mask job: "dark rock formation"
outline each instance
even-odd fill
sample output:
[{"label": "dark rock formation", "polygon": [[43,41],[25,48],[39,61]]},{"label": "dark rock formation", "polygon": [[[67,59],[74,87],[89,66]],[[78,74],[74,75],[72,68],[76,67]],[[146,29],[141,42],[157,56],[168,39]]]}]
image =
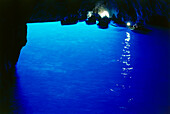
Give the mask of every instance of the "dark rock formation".
[{"label": "dark rock formation", "polygon": [[26,40],[27,28],[26,23],[28,20],[28,19],[32,13],[32,10],[35,6],[36,2],[35,1],[23,0],[25,1],[15,0],[11,0],[5,1],[7,0],[1,0],[0,3],[0,76],[9,75],[14,73],[11,73],[15,71],[15,65],[18,59],[20,52],[21,48],[26,44],[27,38]]},{"label": "dark rock formation", "polygon": [[[166,26],[167,26],[169,22],[169,18],[168,10],[169,12],[168,0],[149,0],[145,1],[141,0],[95,0],[63,0],[65,1],[57,0],[45,0],[45,1],[37,6],[34,10],[34,12],[31,17],[29,21],[31,22],[48,21],[57,21],[62,19],[62,18],[67,16],[71,14],[77,14],[79,15],[87,13],[88,11],[92,11],[96,13],[104,9],[109,11],[110,15],[111,16],[115,16],[116,18],[116,22],[123,22],[130,21],[135,23],[136,21],[138,22],[142,20],[144,24],[158,24],[156,20],[155,15],[156,17],[160,16],[158,20],[165,20]],[[164,26],[165,24],[161,25]]]}]

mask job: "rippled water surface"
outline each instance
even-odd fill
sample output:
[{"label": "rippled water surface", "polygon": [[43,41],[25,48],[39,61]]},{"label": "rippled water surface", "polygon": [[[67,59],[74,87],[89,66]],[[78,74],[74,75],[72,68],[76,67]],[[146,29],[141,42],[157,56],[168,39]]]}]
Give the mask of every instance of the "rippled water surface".
[{"label": "rippled water surface", "polygon": [[133,114],[139,113],[144,114],[158,113],[159,114],[167,112],[169,104],[168,97],[168,78],[169,62],[168,58],[169,54],[169,49],[168,30],[156,29],[147,34],[134,33],[126,28],[110,26],[108,29],[100,29],[95,25],[91,25],[89,26],[82,22],[75,25],[61,26],[59,22],[52,22],[48,23],[40,23],[28,24],[28,34],[26,46],[22,49],[19,60],[17,64],[17,85],[15,94],[17,103],[19,108],[14,109],[17,112],[31,113],[66,114]]}]

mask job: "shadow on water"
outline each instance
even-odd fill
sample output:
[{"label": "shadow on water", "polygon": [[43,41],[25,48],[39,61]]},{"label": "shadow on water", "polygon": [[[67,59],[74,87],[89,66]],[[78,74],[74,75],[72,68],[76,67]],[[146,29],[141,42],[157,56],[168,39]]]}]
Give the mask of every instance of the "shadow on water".
[{"label": "shadow on water", "polygon": [[13,113],[17,113],[21,112],[21,105],[18,103],[20,103],[19,99],[20,99],[18,95],[19,88],[18,87],[18,78],[16,72],[15,74],[15,70],[8,72],[2,72],[2,75],[0,77],[0,113],[2,114]]},{"label": "shadow on water", "polygon": [[132,87],[133,88],[131,92],[133,93],[134,97],[134,104],[132,110],[137,112],[144,113],[153,113],[157,114],[168,113],[169,100],[168,97],[169,93],[168,80],[170,75],[169,74],[169,52],[168,32],[167,30],[156,29],[152,28],[152,32],[146,35],[147,34],[139,34],[131,32],[131,34],[136,37],[134,37],[133,45],[135,46],[134,51],[132,58],[133,59],[134,59],[134,67],[132,74],[133,78]]}]

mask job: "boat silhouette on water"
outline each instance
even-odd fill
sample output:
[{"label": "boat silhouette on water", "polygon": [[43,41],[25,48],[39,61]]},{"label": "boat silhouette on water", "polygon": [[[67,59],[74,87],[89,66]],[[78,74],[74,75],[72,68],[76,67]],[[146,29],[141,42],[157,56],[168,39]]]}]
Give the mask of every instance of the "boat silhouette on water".
[{"label": "boat silhouette on water", "polygon": [[150,32],[151,30],[147,28],[143,25],[134,24],[134,25],[129,27],[130,30],[136,33],[146,34]]}]

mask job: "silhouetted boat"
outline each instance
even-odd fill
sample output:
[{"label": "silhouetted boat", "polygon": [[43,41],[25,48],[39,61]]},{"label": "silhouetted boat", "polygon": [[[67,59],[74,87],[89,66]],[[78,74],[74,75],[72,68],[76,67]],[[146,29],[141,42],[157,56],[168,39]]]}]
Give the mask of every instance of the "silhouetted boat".
[{"label": "silhouetted boat", "polygon": [[91,25],[96,24],[96,18],[93,14],[91,17],[86,20],[86,24]]},{"label": "silhouetted boat", "polygon": [[77,16],[73,15],[69,15],[71,16],[64,17],[61,21],[61,25],[66,25],[77,24],[78,20]]},{"label": "silhouetted boat", "polygon": [[131,27],[129,27],[130,30],[136,33],[140,33],[145,34],[149,33],[151,30],[146,28],[142,25],[143,26],[139,26],[136,24]]},{"label": "silhouetted boat", "polygon": [[99,28],[105,29],[108,28],[108,24],[110,23],[110,18],[109,18],[105,16],[106,17],[104,17],[100,19],[98,24]]}]

